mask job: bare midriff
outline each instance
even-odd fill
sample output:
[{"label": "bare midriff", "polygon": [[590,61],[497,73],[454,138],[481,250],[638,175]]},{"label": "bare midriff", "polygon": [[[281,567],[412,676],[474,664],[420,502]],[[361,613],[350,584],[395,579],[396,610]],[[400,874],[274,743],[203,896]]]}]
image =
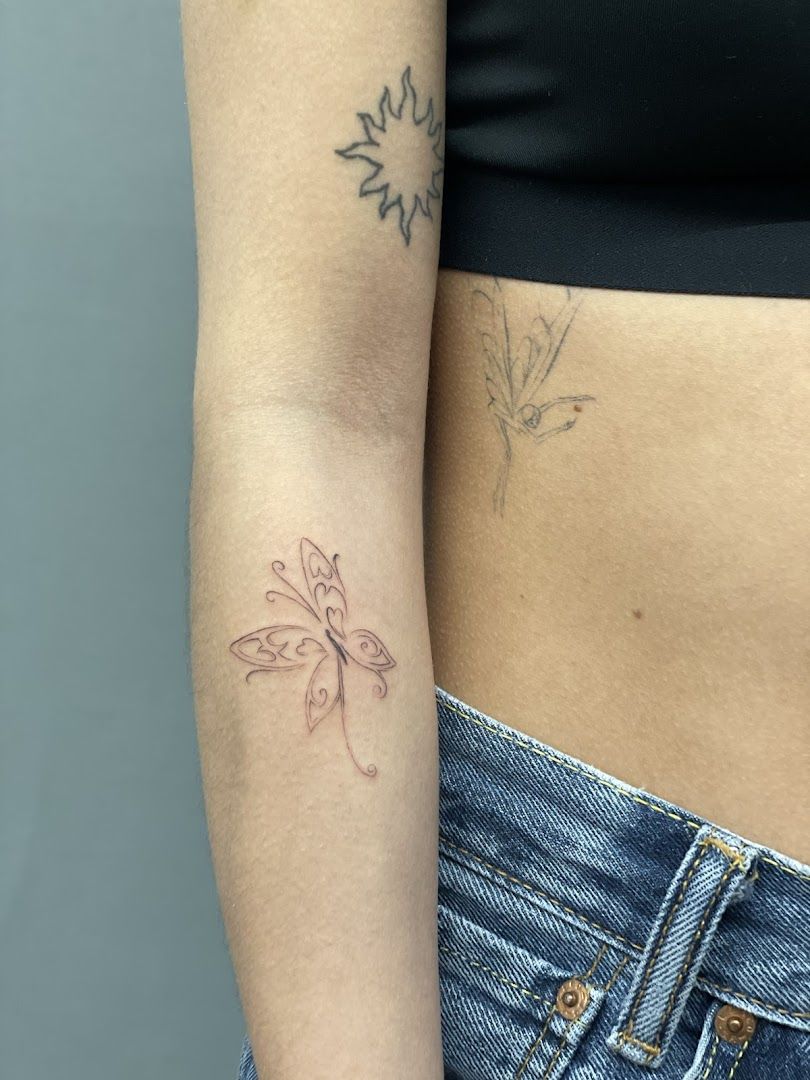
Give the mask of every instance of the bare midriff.
[{"label": "bare midriff", "polygon": [[810,301],[576,289],[440,270],[431,365],[426,473],[428,594],[436,683],[500,721],[739,834],[809,862],[807,793],[810,758]]}]

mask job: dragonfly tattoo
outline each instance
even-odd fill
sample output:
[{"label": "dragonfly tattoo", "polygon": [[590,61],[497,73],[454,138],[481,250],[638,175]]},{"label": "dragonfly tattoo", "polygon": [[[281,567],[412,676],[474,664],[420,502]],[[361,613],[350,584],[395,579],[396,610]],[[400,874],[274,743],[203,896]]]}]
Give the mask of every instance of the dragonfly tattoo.
[{"label": "dragonfly tattoo", "polygon": [[540,311],[515,346],[501,283],[494,277],[491,293],[481,289],[473,289],[472,300],[477,313],[485,364],[485,373],[489,411],[495,422],[504,447],[493,496],[493,507],[500,516],[504,514],[509,476],[516,437],[527,437],[536,444],[574,427],[576,416],[555,424],[549,422],[552,415],[559,416],[559,408],[566,406],[577,412],[581,411],[582,403],[596,400],[592,395],[579,394],[543,399],[544,382],[551,376],[580,302],[576,292],[566,287],[562,307],[550,318]]},{"label": "dragonfly tattoo", "polygon": [[300,541],[300,557],[305,591],[299,590],[288,577],[284,562],[277,560],[270,564],[274,574],[283,584],[285,590],[273,589],[266,593],[266,600],[275,607],[294,605],[292,621],[279,621],[238,638],[230,646],[231,653],[252,667],[244,679],[265,671],[277,672],[311,668],[305,695],[305,719],[310,733],[331,714],[338,714],[347,750],[353,764],[364,776],[375,777],[378,768],[372,763],[362,765],[352,749],[347,727],[345,675],[351,665],[367,674],[372,695],[385,698],[388,686],[383,674],[395,666],[395,661],[379,637],[366,628],[347,629],[348,606],[345,587],[338,570],[338,554],[329,559],[309,538]]}]

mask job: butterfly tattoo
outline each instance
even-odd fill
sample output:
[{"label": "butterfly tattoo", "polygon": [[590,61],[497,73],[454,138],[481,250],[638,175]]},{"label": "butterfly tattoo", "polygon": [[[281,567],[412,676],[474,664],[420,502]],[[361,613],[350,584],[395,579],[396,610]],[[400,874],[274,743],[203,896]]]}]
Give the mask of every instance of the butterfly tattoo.
[{"label": "butterfly tattoo", "polygon": [[311,669],[305,696],[305,718],[310,733],[330,714],[338,714],[346,747],[353,765],[365,776],[374,777],[378,768],[372,763],[363,766],[354,754],[348,735],[346,709],[346,672],[352,667],[364,673],[371,681],[371,693],[380,699],[387,694],[387,683],[383,674],[395,666],[395,661],[379,637],[368,629],[347,629],[348,606],[345,587],[338,570],[336,553],[330,560],[310,539],[302,538],[300,545],[300,557],[305,591],[299,591],[287,575],[285,564],[277,559],[271,565],[274,574],[283,584],[284,590],[273,589],[266,593],[266,600],[278,609],[293,606],[290,621],[282,620],[247,634],[231,643],[230,650],[238,658],[252,667],[245,679],[264,671],[287,671],[303,668]]},{"label": "butterfly tattoo", "polygon": [[[578,417],[559,418],[567,411],[582,413],[583,403],[596,401],[591,394],[572,394],[555,397],[547,397],[546,380],[554,373],[560,353],[581,301],[577,291],[564,287],[562,306],[558,302],[555,314],[539,311],[521,338],[507,313],[506,298],[499,279],[494,278],[491,292],[476,288],[472,293],[473,307],[478,321],[484,358],[488,409],[501,437],[502,455],[493,496],[493,509],[503,517],[505,510],[507,489],[516,440],[537,444],[571,429]],[[544,300],[552,299],[558,290],[552,286],[552,296]]]}]

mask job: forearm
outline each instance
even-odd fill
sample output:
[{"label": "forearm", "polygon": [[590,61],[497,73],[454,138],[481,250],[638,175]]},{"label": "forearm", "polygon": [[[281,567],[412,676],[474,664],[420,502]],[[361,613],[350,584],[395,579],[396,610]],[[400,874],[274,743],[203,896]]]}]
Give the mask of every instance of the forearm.
[{"label": "forearm", "polygon": [[216,872],[242,1000],[261,1080],[437,1080],[442,1075],[436,944],[437,787],[436,724],[422,569],[421,480],[427,371],[438,252],[444,43],[443,0],[377,0],[372,6],[345,0],[184,0],[183,15],[199,249],[200,314],[195,396],[195,460],[191,525],[193,666],[205,790]]},{"label": "forearm", "polygon": [[[219,888],[254,1053],[262,1080],[291,1077],[425,1078],[441,1076],[435,936],[436,792],[435,712],[422,571],[421,457],[398,441],[374,442],[303,413],[295,418],[270,411],[222,414],[199,401],[192,520],[194,674],[207,805]],[[253,646],[229,647],[257,629],[297,623],[311,628],[316,645],[304,646],[305,664],[286,670],[255,667],[249,660]],[[301,564],[300,539],[307,538],[337,563],[347,602],[332,631],[308,591]],[[394,664],[374,671],[333,649],[346,634],[367,629],[379,638]],[[330,696],[340,673],[339,699],[324,717],[305,699],[313,668],[324,662],[323,688]],[[287,594],[284,578],[315,611],[265,595],[270,589]]]}]

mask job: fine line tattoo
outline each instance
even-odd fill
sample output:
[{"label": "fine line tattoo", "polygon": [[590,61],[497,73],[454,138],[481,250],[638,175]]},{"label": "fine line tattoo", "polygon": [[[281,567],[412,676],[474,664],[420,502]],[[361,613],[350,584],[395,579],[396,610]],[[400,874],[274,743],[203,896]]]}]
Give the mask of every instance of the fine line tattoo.
[{"label": "fine line tattoo", "polygon": [[271,564],[273,572],[285,587],[285,591],[271,590],[266,593],[267,602],[275,606],[294,605],[294,622],[280,621],[247,634],[231,643],[230,652],[252,667],[244,679],[264,671],[287,671],[307,667],[312,668],[305,695],[305,718],[310,734],[329,714],[338,713],[347,751],[354,766],[366,777],[377,775],[377,765],[359,763],[350,743],[347,724],[345,673],[350,664],[367,673],[371,680],[371,693],[378,698],[386,697],[387,683],[382,673],[394,667],[395,661],[379,638],[368,629],[348,630],[345,625],[348,613],[346,591],[337,567],[338,554],[330,559],[306,537],[300,541],[300,557],[306,594],[295,587],[285,573],[285,564],[277,559]]},{"label": "fine line tattoo", "polygon": [[573,290],[565,287],[562,307],[551,318],[539,312],[515,348],[507,313],[502,286],[496,277],[490,291],[475,289],[471,295],[477,314],[484,360],[488,407],[501,437],[503,452],[493,495],[493,507],[500,516],[504,514],[510,469],[514,452],[513,437],[527,435],[535,444],[574,427],[576,416],[547,427],[549,410],[567,406],[579,413],[583,402],[596,400],[592,395],[576,394],[541,400],[541,387],[554,369],[567,334],[581,301]]},{"label": "fine line tattoo", "polygon": [[438,184],[443,171],[442,140],[442,125],[434,116],[434,101],[430,97],[424,110],[420,109],[409,65],[401,75],[401,93],[398,105],[394,102],[391,91],[386,85],[380,98],[376,115],[364,112],[357,113],[364,132],[363,139],[334,152],[346,160],[361,160],[370,170],[360,184],[359,197],[379,195],[378,210],[380,219],[384,219],[391,210],[395,211],[399,230],[407,246],[411,242],[413,218],[418,214],[433,222],[431,202],[439,202],[441,194]]}]

